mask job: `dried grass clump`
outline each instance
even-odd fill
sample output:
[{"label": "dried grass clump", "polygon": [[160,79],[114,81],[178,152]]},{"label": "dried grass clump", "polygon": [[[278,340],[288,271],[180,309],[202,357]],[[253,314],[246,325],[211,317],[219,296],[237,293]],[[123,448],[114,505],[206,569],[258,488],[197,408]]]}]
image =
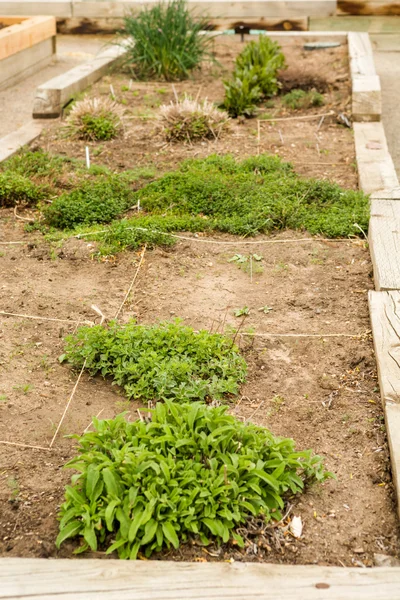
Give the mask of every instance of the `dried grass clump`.
[{"label": "dried grass clump", "polygon": [[122,127],[122,109],[117,103],[108,98],[86,98],[75,103],[67,118],[66,123],[65,132],[67,136],[92,141],[101,140],[106,141],[115,138],[119,133]]},{"label": "dried grass clump", "polygon": [[210,102],[206,99],[201,103],[186,96],[183,100],[160,106],[160,113],[163,121],[165,134],[168,141],[180,141],[185,140],[190,141],[208,138],[213,138],[217,139],[223,130],[227,128],[229,120],[229,116],[227,112],[219,110]]}]

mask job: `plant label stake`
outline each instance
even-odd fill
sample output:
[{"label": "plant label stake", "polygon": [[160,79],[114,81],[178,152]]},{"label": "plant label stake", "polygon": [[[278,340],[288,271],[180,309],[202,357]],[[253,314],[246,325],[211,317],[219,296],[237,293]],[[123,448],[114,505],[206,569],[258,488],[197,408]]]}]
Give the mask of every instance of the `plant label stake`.
[{"label": "plant label stake", "polygon": [[86,165],[89,170],[90,167],[90,160],[89,147],[87,146],[85,147],[86,159]]}]

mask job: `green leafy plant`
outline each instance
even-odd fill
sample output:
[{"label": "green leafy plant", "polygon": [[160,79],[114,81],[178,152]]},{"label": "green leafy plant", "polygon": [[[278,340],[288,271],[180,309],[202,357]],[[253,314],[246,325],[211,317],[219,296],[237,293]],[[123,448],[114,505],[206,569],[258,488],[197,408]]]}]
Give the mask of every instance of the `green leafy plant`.
[{"label": "green leafy plant", "polygon": [[245,316],[249,315],[250,311],[249,307],[245,306],[241,308],[239,308],[234,310],[234,316],[236,317]]},{"label": "green leafy plant", "polygon": [[236,59],[232,79],[224,82],[225,96],[222,105],[232,117],[245,116],[252,116],[258,103],[264,99],[274,95],[279,91],[278,72],[285,67],[285,58],[279,45],[264,35],[260,35],[258,41],[250,41]]},{"label": "green leafy plant", "polygon": [[247,273],[260,273],[263,269],[261,263],[263,257],[255,253],[247,255],[237,254],[236,254],[227,261],[235,263],[241,270]]},{"label": "green leafy plant", "polygon": [[133,192],[127,183],[121,178],[116,175],[96,183],[86,182],[71,192],[64,193],[53,201],[51,205],[44,209],[44,214],[48,223],[52,226],[63,229],[71,229],[80,224],[107,223],[114,219],[133,204]]},{"label": "green leafy plant", "polygon": [[229,121],[229,117],[227,113],[218,109],[211,103],[206,100],[199,102],[186,96],[182,101],[160,106],[160,111],[167,140],[172,141],[189,141],[209,138],[213,138],[217,139],[223,130],[227,128]]},{"label": "green leafy plant", "polygon": [[65,501],[60,510],[60,531],[56,541],[58,548],[66,539],[79,536],[82,543],[77,552],[106,546],[108,555],[116,550],[121,559],[135,559],[140,549],[147,556],[166,547],[177,547],[192,537],[198,537],[204,545],[212,538],[225,543],[231,540],[242,547],[244,539],[234,530],[253,516],[263,517],[267,521],[281,519],[286,495],[300,493],[307,482],[323,480],[332,475],[324,471],[322,459],[310,450],[296,452],[293,440],[276,438],[266,429],[242,422],[227,413],[225,407],[209,408],[200,403],[177,405],[167,399],[166,404],[158,403],[150,421],[125,422],[123,414],[112,420],[101,421],[93,419],[95,431],[79,437],[78,455],[66,465],[79,472],[72,477],[72,484],[66,487]]},{"label": "green leafy plant", "polygon": [[228,112],[229,116],[235,118],[242,116],[251,117],[257,108],[257,104],[261,101],[262,95],[261,91],[256,82],[256,78],[248,71],[243,71],[240,76],[235,76],[230,80],[224,81],[225,94],[224,99],[220,106]]},{"label": "green leafy plant", "polygon": [[209,55],[208,49],[212,41],[209,37],[199,34],[205,27],[205,22],[201,19],[194,19],[191,15],[184,0],[172,0],[168,2],[161,2],[148,9],[142,9],[138,14],[125,16],[124,21],[124,30],[119,34],[126,50],[122,63],[137,77],[141,79],[163,79],[171,81],[186,79],[192,70],[199,66],[203,59]]},{"label": "green leafy plant", "polygon": [[237,394],[239,383],[245,380],[246,364],[231,339],[219,334],[213,334],[203,330],[197,333],[191,328],[183,325],[177,320],[170,323],[166,322],[150,326],[138,325],[134,320],[123,326],[112,320],[108,326],[80,327],[75,335],[66,337],[65,355],[61,359],[66,359],[76,367],[82,367],[83,363],[91,374],[99,373],[104,377],[111,377],[113,382],[123,387],[127,397],[147,401],[173,399],[180,402],[195,400],[221,400],[227,395]]},{"label": "green leafy plant", "polygon": [[17,204],[22,204],[30,206],[35,206],[46,194],[45,188],[37,185],[29,180],[29,178],[18,173],[8,171],[3,173],[0,172],[0,207],[7,207],[14,206]]},{"label": "green leafy plant", "polygon": [[75,103],[67,117],[64,132],[66,136],[75,137],[81,139],[94,141],[99,140],[107,141],[116,137],[122,128],[122,123],[121,119],[122,113],[121,109],[116,102],[107,98],[90,98],[88,97]]},{"label": "green leafy plant", "polygon": [[293,89],[288,93],[283,96],[282,101],[284,105],[294,110],[297,109],[303,109],[315,106],[322,106],[325,101],[323,95],[315,91],[305,91],[301,89]]}]

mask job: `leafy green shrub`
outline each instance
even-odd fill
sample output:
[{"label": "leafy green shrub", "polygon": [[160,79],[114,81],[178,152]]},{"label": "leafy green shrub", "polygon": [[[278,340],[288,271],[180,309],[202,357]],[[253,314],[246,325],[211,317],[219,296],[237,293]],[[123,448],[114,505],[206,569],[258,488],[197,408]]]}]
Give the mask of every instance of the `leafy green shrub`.
[{"label": "leafy green shrub", "polygon": [[168,2],[161,2],[148,9],[141,10],[138,14],[126,16],[124,20],[124,30],[121,34],[127,52],[124,57],[124,65],[130,69],[136,76],[142,79],[164,79],[168,81],[186,79],[192,70],[198,67],[207,54],[207,50],[211,42],[209,37],[200,35],[200,31],[204,28],[205,23],[201,20],[195,20],[191,15],[184,0],[172,0]]},{"label": "leafy green shrub", "polygon": [[315,91],[305,91],[301,89],[293,89],[288,93],[284,95],[282,101],[284,105],[294,110],[308,108],[314,106],[322,106],[324,103],[324,99],[323,95]]},{"label": "leafy green shrub", "polygon": [[14,206],[19,203],[31,206],[35,206],[46,194],[44,188],[33,183],[26,177],[17,172],[7,171],[5,172],[0,172],[0,206],[6,207],[10,206]]},{"label": "leafy green shrub", "polygon": [[71,229],[80,224],[106,223],[111,221],[133,204],[133,193],[129,185],[116,175],[100,181],[94,182],[86,182],[71,192],[63,194],[54,200],[44,211],[47,222],[52,226],[63,229]]},{"label": "leafy green shrub", "polygon": [[124,326],[112,321],[108,326],[80,327],[74,336],[67,336],[64,358],[79,368],[86,362],[86,369],[92,374],[100,373],[104,377],[111,376],[114,383],[123,387],[128,399],[134,398],[146,401],[173,399],[180,402],[196,399],[221,399],[227,394],[236,394],[238,390],[238,383],[244,380],[246,369],[246,364],[231,340],[221,335],[202,331],[196,333],[189,327],[185,327],[178,321],[150,326],[138,325],[134,320]]},{"label": "leafy green shrub", "polygon": [[250,118],[254,113],[256,109],[256,105],[260,102],[262,96],[260,88],[255,83],[255,78],[247,71],[243,71],[240,77],[237,76],[228,81],[224,81],[225,95],[221,108],[225,109],[231,117],[236,118],[243,115]]},{"label": "leafy green shrub", "polygon": [[121,415],[112,420],[102,421],[93,418],[95,431],[79,436],[79,454],[66,465],[78,471],[72,478],[72,485],[66,487],[65,501],[60,510],[60,531],[56,542],[58,547],[68,538],[81,536],[83,545],[76,551],[97,550],[99,544],[107,546],[107,554],[117,550],[121,559],[135,559],[142,548],[147,556],[171,545],[176,548],[190,537],[198,536],[203,544],[208,544],[210,537],[223,542],[233,541],[243,547],[243,538],[234,530],[253,516],[261,516],[267,521],[281,519],[285,496],[302,492],[305,483],[315,480],[322,481],[332,474],[324,472],[322,459],[308,450],[296,453],[293,440],[276,438],[265,428],[243,423],[227,413],[225,407],[210,408],[200,403],[177,405],[167,400],[166,405],[158,403],[149,422],[139,420],[128,424]]},{"label": "leafy green shrub", "polygon": [[279,70],[285,68],[285,59],[279,45],[266,36],[260,35],[258,41],[250,41],[236,59],[235,66],[232,79],[224,82],[225,92],[225,97],[222,105],[233,118],[241,115],[250,116],[254,113],[256,104],[264,98],[275,95],[280,87],[277,76]]},{"label": "leafy green shrub", "polygon": [[97,140],[107,141],[116,137],[122,128],[122,123],[121,119],[122,113],[120,106],[115,102],[107,98],[85,98],[75,103],[68,115],[64,131],[67,136],[76,137],[80,139],[96,141]]}]

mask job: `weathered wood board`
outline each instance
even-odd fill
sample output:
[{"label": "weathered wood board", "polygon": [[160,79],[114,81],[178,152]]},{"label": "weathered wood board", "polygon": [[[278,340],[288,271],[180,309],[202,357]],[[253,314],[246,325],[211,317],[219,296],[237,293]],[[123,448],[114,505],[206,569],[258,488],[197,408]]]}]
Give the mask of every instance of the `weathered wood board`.
[{"label": "weathered wood board", "polygon": [[368,123],[353,123],[356,155],[359,181],[359,186],[366,194],[378,193],[382,190],[391,190],[397,188],[399,185],[394,165],[388,149],[384,129],[381,122],[372,122]]},{"label": "weathered wood board", "polygon": [[47,1],[35,0],[24,0],[20,2],[18,0],[10,1],[5,1],[1,0],[1,9],[0,11],[2,15],[19,15],[23,16],[38,15],[48,15],[58,17],[72,17],[72,2],[64,0],[51,0]]},{"label": "weathered wood board", "polygon": [[[13,24],[0,30],[0,60],[7,58],[12,55],[31,47],[39,43],[56,35],[56,22],[54,16],[37,16],[29,19],[25,19],[18,23]],[[0,13],[1,11],[1,2],[0,4]]]},{"label": "weathered wood board", "polygon": [[[369,242],[371,257],[373,265],[375,288],[378,290],[400,290],[400,204],[399,200],[371,200],[371,214],[369,226]],[[398,391],[400,395],[400,386]]]},{"label": "weathered wood board", "polygon": [[400,17],[394,16],[384,16],[380,17],[362,16],[353,17],[349,16],[336,16],[338,17],[323,18],[311,17],[309,21],[309,27],[310,31],[347,31],[375,33],[389,33],[398,34],[400,31]]},{"label": "weathered wood board", "polygon": [[42,130],[43,126],[39,121],[31,121],[22,127],[7,135],[0,139],[0,163],[14,154],[23,146],[31,142],[39,136]]},{"label": "weathered wood board", "polygon": [[386,431],[388,439],[392,470],[392,475],[395,489],[397,496],[397,511],[400,517],[400,493],[399,495],[400,485],[400,404],[388,401],[385,404],[385,417]]},{"label": "weathered wood board", "polygon": [[160,561],[126,561],[93,559],[89,560],[58,560],[6,558],[0,560],[0,600],[7,600],[116,600],[306,600],[354,600],[359,597],[365,600],[395,600],[399,598],[400,582],[400,567],[384,567],[372,569],[308,566],[285,566],[276,564],[234,563],[191,563]]},{"label": "weathered wood board", "polygon": [[396,16],[400,15],[400,2],[390,2],[387,0],[338,0],[337,5],[337,15],[353,15],[376,16],[388,16],[392,15]]},{"label": "weathered wood board", "polygon": [[389,402],[400,403],[400,291],[369,291],[369,305],[375,352],[377,363],[381,397],[384,403]]},{"label": "weathered wood board", "polygon": [[56,49],[55,47],[56,37],[54,36],[6,58],[0,61],[0,90],[15,84],[49,64],[54,60]]},{"label": "weathered wood board", "polygon": [[37,88],[33,108],[33,118],[51,118],[58,117],[66,103],[71,99],[74,94],[79,93],[107,73],[110,68],[125,52],[123,46],[119,45],[111,45],[101,52],[93,59],[70,70],[65,73],[50,80]]}]

